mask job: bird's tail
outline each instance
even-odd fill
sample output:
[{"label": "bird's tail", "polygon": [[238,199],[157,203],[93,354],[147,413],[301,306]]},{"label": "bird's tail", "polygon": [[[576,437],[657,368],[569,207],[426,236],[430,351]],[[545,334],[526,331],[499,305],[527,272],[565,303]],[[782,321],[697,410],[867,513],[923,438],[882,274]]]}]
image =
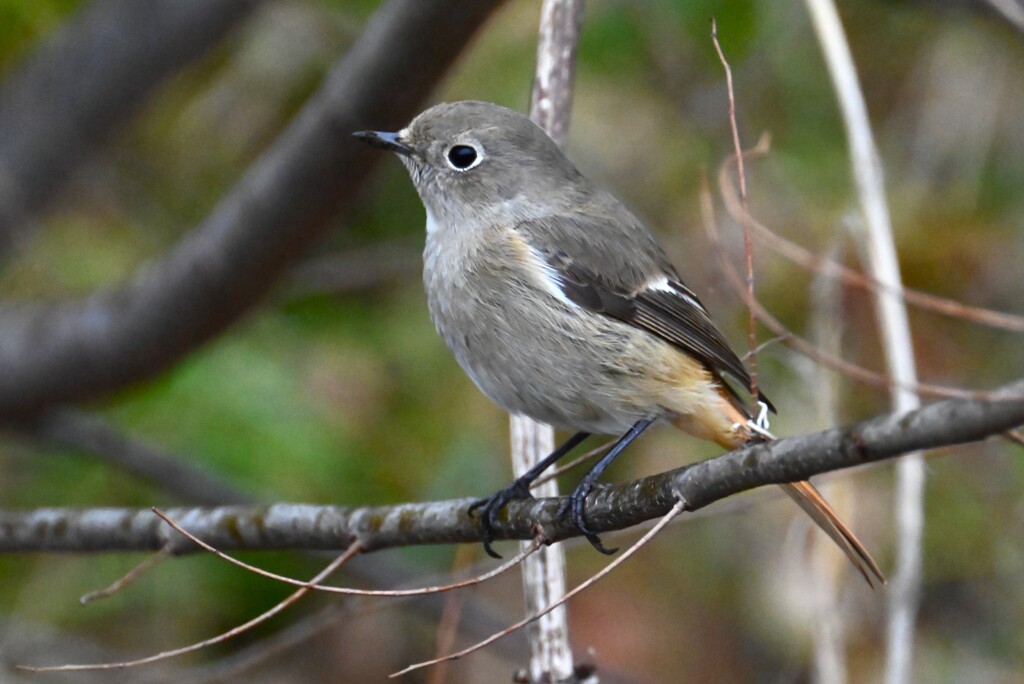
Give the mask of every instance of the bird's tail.
[{"label": "bird's tail", "polygon": [[[682,416],[673,421],[676,426],[699,437],[711,439],[727,449],[735,449],[753,441],[769,441],[773,439],[762,416],[752,420],[745,408],[738,406],[736,401],[724,392],[720,392],[720,402],[714,402],[699,414]],[[872,588],[878,583],[884,585],[887,581],[872,556],[854,534],[842,521],[817,489],[808,481],[780,484],[783,489],[803,510],[839,547]]]},{"label": "bird's tail", "polygon": [[875,588],[875,581],[882,585],[886,584],[886,579],[872,556],[854,534],[842,521],[817,489],[809,481],[781,484],[783,491],[799,505],[803,510],[835,543],[845,554],[871,587]]}]

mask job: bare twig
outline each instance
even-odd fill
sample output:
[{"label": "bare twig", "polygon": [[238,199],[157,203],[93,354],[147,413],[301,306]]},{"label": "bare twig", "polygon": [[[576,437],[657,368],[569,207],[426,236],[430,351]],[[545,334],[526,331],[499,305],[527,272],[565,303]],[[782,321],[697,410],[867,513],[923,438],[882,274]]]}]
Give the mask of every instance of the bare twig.
[{"label": "bare twig", "polygon": [[170,552],[165,548],[149,555],[117,580],[105,588],[85,594],[79,600],[81,604],[85,605],[95,600],[108,598],[133,583],[144,574],[171,556]]},{"label": "bare twig", "polygon": [[551,612],[607,575],[643,547],[677,516],[687,508],[686,501],[680,498],[664,516],[646,533],[605,567],[559,599],[536,613],[458,652],[412,665],[388,676],[392,678],[397,677],[422,668],[457,659],[476,651],[508,635]]},{"label": "bare twig", "polygon": [[[732,72],[718,39],[716,21],[712,17],[711,26],[711,35],[714,46],[725,72],[728,97],[728,116],[732,134],[740,191],[740,201],[744,215],[749,215],[747,208],[747,193],[744,160],[736,116]],[[757,374],[757,352],[756,317],[753,308],[748,305],[748,353],[745,357],[750,376],[750,390],[755,402],[759,397]],[[742,221],[746,274],[746,285],[748,300],[754,301],[754,280],[753,257],[749,221]]]},{"label": "bare twig", "polygon": [[[459,592],[449,592],[445,597],[441,617],[437,625],[435,640],[435,654],[445,654],[453,649],[461,620],[463,604],[463,594]],[[426,684],[442,684],[449,681],[447,663],[443,663],[428,673]],[[452,565],[453,571],[458,572],[459,568],[467,564],[470,556],[473,552],[469,546],[461,546],[456,550]]]},{"label": "bare twig", "polygon": [[[814,654],[814,681],[818,684],[846,684],[847,674],[844,635],[845,621],[840,600],[842,579],[850,567],[834,545],[814,544],[811,540],[819,537],[809,538],[811,562],[806,565],[812,598],[814,623],[811,632]],[[818,347],[838,357],[841,346],[843,326],[841,287],[838,282],[818,273],[811,289],[813,339]],[[839,423],[839,404],[838,377],[819,365],[807,363],[812,367],[814,395],[820,425],[834,425]],[[845,520],[851,520],[850,510],[844,510],[842,504],[855,496],[843,496],[838,502],[825,484],[822,491]],[[841,243],[837,239],[833,251],[839,250]],[[800,519],[799,524],[807,527],[806,519]]]},{"label": "bare twig", "polygon": [[[541,547],[540,539],[536,539],[531,542],[524,543],[524,547],[517,555],[493,569],[480,575],[453,583],[405,590],[370,590],[320,585],[313,587],[316,591],[346,595],[382,597],[410,597],[450,591],[480,584],[500,575],[519,564]],[[308,586],[307,582],[274,573],[241,561],[205,542],[182,527],[166,514],[157,508],[152,508],[153,512],[178,532],[196,544],[220,558],[257,575],[283,583],[296,586]]]},{"label": "bare twig", "polygon": [[[704,226],[710,242],[730,285],[744,300],[747,305],[753,308],[759,320],[788,346],[822,364],[855,380],[888,390],[898,383],[888,376],[847,361],[818,348],[812,343],[789,330],[757,300],[749,300],[743,280],[735,268],[727,259],[719,237],[709,190],[705,187],[701,194],[701,206]],[[988,392],[969,390],[920,382],[905,387],[923,396],[938,397],[954,397],[984,399],[988,397]],[[723,164],[719,177],[723,201],[730,214],[741,211]]]},{"label": "bare twig", "polygon": [[[719,179],[723,201],[731,217],[738,222],[748,224],[768,248],[809,270],[836,278],[849,285],[874,292],[882,292],[891,297],[899,298],[918,308],[982,325],[1011,332],[1024,332],[1024,316],[964,304],[958,301],[917,290],[889,285],[832,260],[818,256],[800,245],[783,237],[759,221],[742,206],[738,193],[723,169],[735,161],[731,158],[719,170]],[[754,148],[743,153],[745,158],[767,153],[767,138],[762,138]]]},{"label": "bare twig", "polygon": [[550,479],[554,479],[571,470],[595,458],[608,450],[614,443],[614,439],[609,441],[553,469],[537,480],[535,484],[540,484]]},{"label": "bare twig", "polygon": [[1020,446],[1024,446],[1024,437],[1019,430],[1010,430],[1001,435],[1006,439]]},{"label": "bare twig", "polygon": [[1024,7],[1019,0],[987,0],[988,4],[992,7],[1018,30],[1024,32]]},{"label": "bare twig", "polygon": [[163,652],[150,656],[129,661],[89,664],[72,664],[40,667],[17,665],[18,669],[34,672],[60,672],[121,669],[150,664],[207,648],[235,637],[266,621],[295,603],[319,583],[331,575],[346,562],[362,551],[358,543],[354,543],[317,574],[307,583],[270,609],[246,622],[214,637],[183,647]]},{"label": "bare twig", "polygon": [[751,227],[768,248],[808,270],[838,279],[848,285],[866,290],[883,292],[888,296],[900,297],[909,304],[918,308],[989,327],[1024,334],[1024,316],[968,305],[957,301],[918,290],[908,288],[894,289],[875,279],[828,258],[821,257],[800,245],[783,237],[748,214]]}]

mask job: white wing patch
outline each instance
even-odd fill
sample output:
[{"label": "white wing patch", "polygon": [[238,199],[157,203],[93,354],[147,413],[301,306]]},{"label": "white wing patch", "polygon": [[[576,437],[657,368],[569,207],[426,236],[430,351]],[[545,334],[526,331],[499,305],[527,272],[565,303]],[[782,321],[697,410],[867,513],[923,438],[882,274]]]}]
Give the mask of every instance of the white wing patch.
[{"label": "white wing patch", "polygon": [[578,308],[577,304],[568,298],[562,288],[562,281],[557,272],[543,257],[539,252],[532,247],[527,245],[528,255],[526,262],[527,269],[535,276],[535,280],[540,284],[543,289],[570,308]]},{"label": "white wing patch", "polygon": [[693,296],[688,293],[688,288],[675,286],[671,285],[667,276],[660,275],[651,279],[645,284],[644,289],[654,291],[664,292],[678,297],[697,309],[701,311],[705,311],[704,306]]}]

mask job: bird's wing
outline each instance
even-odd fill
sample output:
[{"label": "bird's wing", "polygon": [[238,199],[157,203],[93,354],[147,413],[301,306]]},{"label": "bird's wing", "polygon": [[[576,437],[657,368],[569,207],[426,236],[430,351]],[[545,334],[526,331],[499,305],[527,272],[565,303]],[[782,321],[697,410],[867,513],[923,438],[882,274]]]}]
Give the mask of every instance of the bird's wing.
[{"label": "bird's wing", "polygon": [[[514,229],[543,264],[545,277],[571,302],[590,311],[608,316],[652,333],[697,358],[718,378],[726,377],[750,392],[751,380],[747,370],[711,319],[709,313],[693,292],[683,283],[655,238],[626,210],[619,215],[606,218],[582,214],[549,217],[520,222]],[[723,383],[742,408],[745,404],[730,384]],[[770,406],[767,398],[758,397]]]}]

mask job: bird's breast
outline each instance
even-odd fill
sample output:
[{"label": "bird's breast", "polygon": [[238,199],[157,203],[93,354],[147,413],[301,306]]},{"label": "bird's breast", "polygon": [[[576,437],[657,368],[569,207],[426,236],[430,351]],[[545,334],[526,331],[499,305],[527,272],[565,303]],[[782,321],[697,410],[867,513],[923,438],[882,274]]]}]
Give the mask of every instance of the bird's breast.
[{"label": "bird's breast", "polygon": [[437,329],[462,367],[486,396],[506,410],[572,430],[599,433],[622,433],[639,419],[669,414],[660,397],[673,376],[663,360],[676,358],[680,353],[655,337],[619,321],[583,309],[555,295],[527,261],[515,237],[474,241],[470,238],[451,245],[436,232],[428,236],[425,254],[424,279],[430,313]]}]

